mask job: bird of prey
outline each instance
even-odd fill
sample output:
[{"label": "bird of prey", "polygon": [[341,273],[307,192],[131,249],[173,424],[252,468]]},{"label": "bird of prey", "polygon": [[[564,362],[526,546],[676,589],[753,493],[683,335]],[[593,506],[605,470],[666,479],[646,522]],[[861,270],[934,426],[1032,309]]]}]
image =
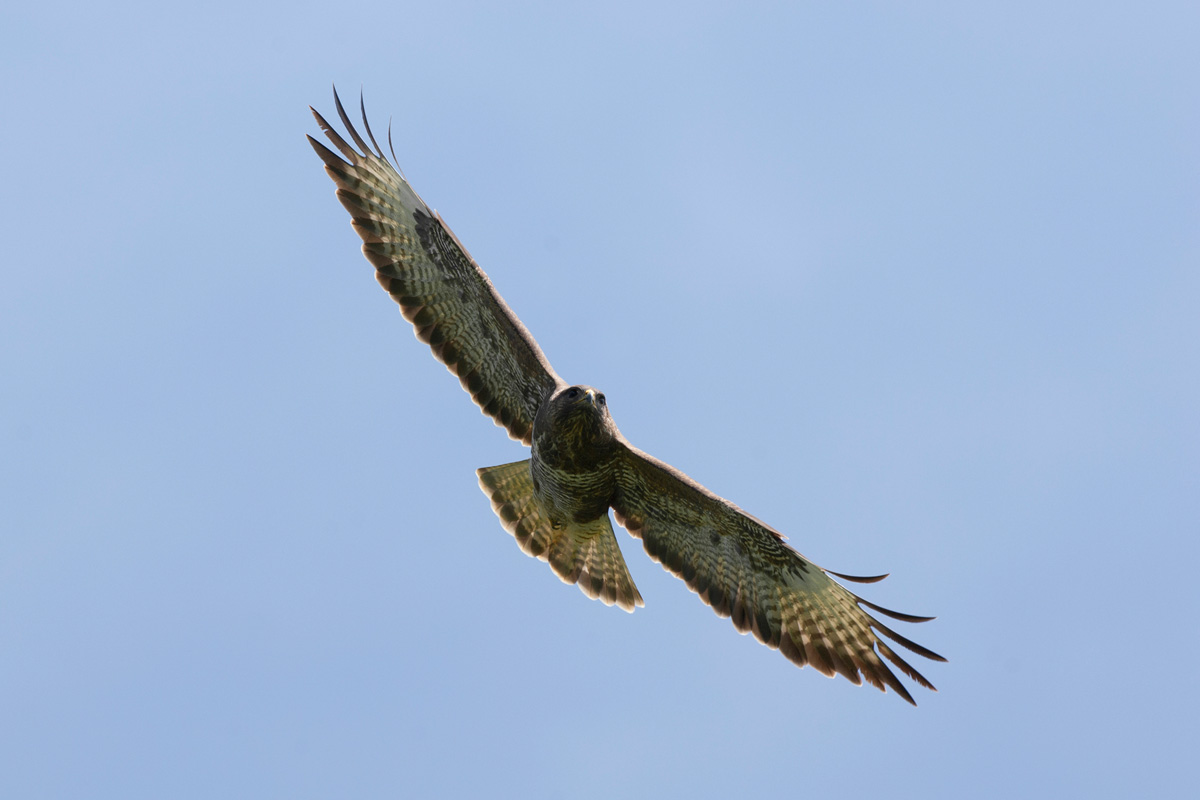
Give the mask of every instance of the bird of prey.
[{"label": "bird of prey", "polygon": [[576,584],[588,596],[630,611],[644,603],[621,554],[609,517],[610,507],[619,525],[641,540],[648,554],[684,582],[718,614],[801,666],[808,664],[828,676],[840,674],[859,686],[864,680],[885,692],[888,687],[915,706],[910,692],[882,659],[931,691],[934,686],[890,648],[878,633],[931,660],[946,660],[892,630],[862,607],[911,623],[933,619],[890,611],[855,595],[829,576],[867,584],[887,576],[855,577],[822,569],[786,544],[782,534],[665,463],[637,449],[617,430],[602,392],[583,384],[568,384],[556,374],[536,342],[439,215],[423,202],[400,172],[389,130],[390,163],[372,135],[360,97],[360,113],[370,146],[349,119],[335,90],[336,109],[354,147],[313,108],[315,119],[341,157],[311,136],[307,137],[336,186],[337,197],[349,213],[377,279],[415,328],[415,333],[452,372],[486,415],[531,450],[526,460],[477,470],[478,482],[504,526],[525,553],[546,562],[564,582]]}]

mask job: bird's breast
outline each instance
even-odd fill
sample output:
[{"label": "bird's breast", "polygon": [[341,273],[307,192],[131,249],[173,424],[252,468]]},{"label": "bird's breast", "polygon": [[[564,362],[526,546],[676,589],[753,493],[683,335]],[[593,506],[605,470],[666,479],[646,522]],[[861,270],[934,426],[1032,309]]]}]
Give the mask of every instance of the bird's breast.
[{"label": "bird's breast", "polygon": [[531,469],[536,495],[553,520],[560,522],[585,522],[594,520],[607,512],[614,494],[615,484],[611,462],[598,459],[584,461],[556,458],[557,453],[545,451],[535,443],[531,459]]}]

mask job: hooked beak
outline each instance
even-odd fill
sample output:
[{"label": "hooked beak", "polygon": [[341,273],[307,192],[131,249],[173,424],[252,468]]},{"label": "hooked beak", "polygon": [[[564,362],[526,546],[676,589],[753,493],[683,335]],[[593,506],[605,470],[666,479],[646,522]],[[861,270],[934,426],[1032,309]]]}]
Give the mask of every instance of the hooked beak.
[{"label": "hooked beak", "polygon": [[585,394],[585,399],[590,405],[595,406],[598,404],[597,399],[597,392],[593,389],[588,389]]}]

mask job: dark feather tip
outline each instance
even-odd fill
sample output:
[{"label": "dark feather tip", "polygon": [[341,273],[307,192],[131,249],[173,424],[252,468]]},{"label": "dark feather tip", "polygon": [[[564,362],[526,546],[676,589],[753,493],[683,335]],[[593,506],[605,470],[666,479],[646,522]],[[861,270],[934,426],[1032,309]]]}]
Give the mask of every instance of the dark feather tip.
[{"label": "dark feather tip", "polygon": [[891,573],[886,573],[874,576],[854,576],[837,572],[830,570],[825,570],[827,573],[851,582],[867,584],[879,582],[888,577]]}]

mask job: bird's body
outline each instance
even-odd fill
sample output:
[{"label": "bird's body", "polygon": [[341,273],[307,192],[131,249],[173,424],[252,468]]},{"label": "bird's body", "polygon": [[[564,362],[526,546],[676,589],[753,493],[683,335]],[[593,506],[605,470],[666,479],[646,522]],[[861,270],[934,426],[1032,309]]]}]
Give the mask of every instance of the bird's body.
[{"label": "bird's body", "polygon": [[[547,562],[562,580],[578,585],[585,594],[629,611],[644,604],[616,542],[608,511],[631,534],[641,539],[649,555],[687,583],[714,611],[800,665],[811,664],[822,672],[893,689],[911,703],[911,695],[882,660],[881,655],[920,685],[934,687],[875,635],[876,630],[926,658],[945,660],[886,627],[861,606],[913,623],[930,619],[889,611],[854,595],[785,543],[781,534],[668,465],[638,450],[621,435],[609,412],[605,395],[590,386],[566,384],[553,370],[537,344],[442,220],[429,209],[382,153],[362,116],[373,150],[354,128],[335,94],[338,112],[357,148],[351,146],[314,111],[317,121],[346,161],[309,136],[335,184],[381,285],[392,295],[417,334],[452,371],[482,410],[532,451],[526,460],[477,470],[479,482],[502,523],[526,553]],[[831,573],[848,580],[870,583],[884,577],[860,578]]]},{"label": "bird's body", "polygon": [[534,422],[530,466],[535,495],[554,524],[589,522],[608,513],[614,497],[621,436],[607,412],[604,396],[590,387],[572,387],[562,389],[544,404]]}]

